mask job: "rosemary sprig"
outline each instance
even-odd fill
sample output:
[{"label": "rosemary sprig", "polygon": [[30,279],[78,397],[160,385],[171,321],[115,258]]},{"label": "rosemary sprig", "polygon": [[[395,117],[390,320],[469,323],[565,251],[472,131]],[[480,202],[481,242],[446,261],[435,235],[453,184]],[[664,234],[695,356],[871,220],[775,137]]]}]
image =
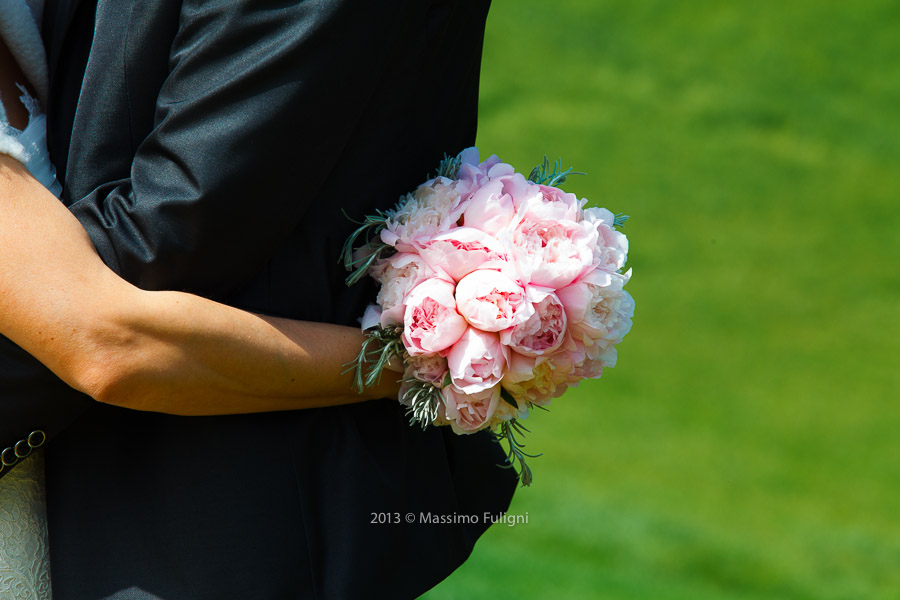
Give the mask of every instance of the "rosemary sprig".
[{"label": "rosemary sprig", "polygon": [[366,338],[363,342],[360,351],[355,360],[344,365],[345,369],[342,373],[354,372],[354,389],[361,394],[367,388],[378,384],[384,370],[393,357],[403,358],[405,354],[405,348],[401,339],[402,327],[396,326],[382,327],[378,326],[364,331]]},{"label": "rosemary sprig", "polygon": [[524,436],[529,430],[519,423],[516,419],[501,423],[499,433],[493,433],[498,442],[505,440],[508,444],[509,448],[507,455],[507,464],[499,466],[506,468],[514,468],[517,461],[521,467],[518,473],[521,482],[524,487],[530,486],[533,480],[533,475],[531,470],[524,458],[535,458],[542,455],[539,454],[535,455],[524,452],[524,444],[517,439],[516,435]]},{"label": "rosemary sprig", "polygon": [[[392,247],[379,241],[373,242],[372,238],[377,237],[386,225],[386,221],[391,215],[391,211],[376,210],[376,215],[366,215],[363,221],[355,221],[359,226],[347,239],[342,246],[341,257],[340,261],[346,270],[351,272],[345,281],[348,286],[355,284],[366,275],[369,268],[377,259],[389,256],[396,250]],[[360,248],[370,246],[370,251],[366,255],[354,260],[353,256],[358,240],[362,240],[359,246]]]},{"label": "rosemary sprig", "polygon": [[561,157],[555,160],[551,172],[549,160],[545,154],[543,163],[533,168],[528,178],[529,181],[537,184],[551,186],[560,186],[564,184],[569,175],[583,175],[586,173],[573,171],[573,166],[563,171],[561,169]]},{"label": "rosemary sprig", "polygon": [[441,161],[437,171],[436,177],[444,177],[455,180],[458,176],[461,164],[461,160],[458,155],[452,157],[446,154]]},{"label": "rosemary sprig", "polygon": [[401,400],[409,405],[407,414],[410,418],[410,425],[418,424],[424,430],[438,418],[439,408],[444,401],[441,389],[430,383],[413,378],[405,378],[401,381],[408,386]]}]

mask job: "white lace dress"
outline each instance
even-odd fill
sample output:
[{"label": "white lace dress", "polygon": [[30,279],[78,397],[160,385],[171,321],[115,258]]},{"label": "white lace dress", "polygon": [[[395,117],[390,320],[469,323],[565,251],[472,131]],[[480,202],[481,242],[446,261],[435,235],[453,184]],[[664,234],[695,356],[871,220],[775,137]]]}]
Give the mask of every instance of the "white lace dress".
[{"label": "white lace dress", "polygon": [[0,480],[0,600],[51,600],[51,594],[43,470],[43,455],[37,452],[20,462]]}]

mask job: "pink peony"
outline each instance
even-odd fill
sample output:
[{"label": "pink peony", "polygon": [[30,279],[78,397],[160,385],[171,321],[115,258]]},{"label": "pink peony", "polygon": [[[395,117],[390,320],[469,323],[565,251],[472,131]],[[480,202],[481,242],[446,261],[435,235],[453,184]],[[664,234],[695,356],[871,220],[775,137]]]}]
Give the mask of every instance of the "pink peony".
[{"label": "pink peony", "polygon": [[406,306],[404,317],[403,343],[410,355],[420,355],[437,353],[453,345],[467,329],[466,321],[457,313],[453,290],[453,284],[439,278],[432,278],[421,283],[412,290],[406,300]]},{"label": "pink peony", "polygon": [[487,183],[472,194],[468,201],[463,218],[466,227],[474,227],[489,234],[494,234],[508,226],[515,215],[515,210],[511,197],[503,192],[503,180],[495,180]]},{"label": "pink peony", "polygon": [[458,177],[459,184],[457,188],[463,197],[467,199],[470,195],[488,182],[489,182],[488,173],[490,166],[500,163],[500,159],[494,154],[489,160],[492,164],[488,165],[488,161],[480,164],[478,148],[470,147],[458,154],[461,161]]},{"label": "pink peony", "polygon": [[411,376],[419,380],[431,383],[439,387],[442,386],[443,382],[448,371],[447,359],[440,355],[428,355],[410,356],[408,359],[408,367],[407,376]]},{"label": "pink peony", "polygon": [[582,212],[581,208],[586,201],[579,200],[575,194],[565,192],[559,188],[543,185],[537,185],[540,195],[540,202],[532,201],[520,209],[520,214],[540,220],[557,220],[580,221]]},{"label": "pink peony", "polygon": [[594,264],[594,248],[599,236],[597,229],[590,223],[561,218],[569,213],[571,208],[561,203],[545,202],[542,195],[528,197],[519,209],[519,220],[511,230],[500,236],[500,240],[511,248],[520,280],[534,285],[556,289],[568,285]]},{"label": "pink peony", "polygon": [[377,301],[384,311],[380,321],[383,326],[402,323],[404,316],[406,298],[412,289],[420,283],[439,274],[433,269],[417,254],[410,252],[402,252],[380,261],[373,267],[371,274],[381,285],[377,297]]},{"label": "pink peony", "polygon": [[482,391],[499,383],[504,374],[508,362],[507,357],[508,352],[496,333],[488,333],[469,327],[447,354],[447,365],[454,385],[464,393],[470,394]]},{"label": "pink peony", "polygon": [[470,196],[466,205],[463,217],[465,226],[474,227],[493,235],[511,226],[516,217],[516,209],[529,193],[537,189],[520,174],[514,173],[488,181]]},{"label": "pink peony", "polygon": [[449,385],[442,390],[445,403],[445,413],[454,432],[458,434],[470,434],[490,426],[492,417],[500,401],[500,386],[498,385],[474,394],[467,394],[453,385]]},{"label": "pink peony", "polygon": [[456,291],[457,307],[460,314],[473,326],[483,331],[497,332],[527,321],[534,312],[534,307],[525,295],[525,290],[509,277],[498,271],[492,270],[476,270],[459,281]]},{"label": "pink peony", "polygon": [[555,294],[547,292],[536,292],[529,290],[534,301],[535,312],[528,320],[500,333],[501,341],[519,353],[529,356],[538,356],[553,353],[561,346],[565,338],[567,323],[566,313],[562,304]]},{"label": "pink peony", "polygon": [[630,271],[623,275],[597,269],[589,273],[571,285],[556,292],[565,307],[568,319],[570,332],[574,339],[584,344],[586,355],[592,360],[603,360],[607,366],[613,366],[615,362],[615,352],[612,346],[618,343],[631,328],[634,309],[633,298],[622,288],[630,276]]},{"label": "pink peony", "polygon": [[421,244],[421,257],[433,270],[442,271],[456,282],[478,268],[512,269],[506,248],[493,237],[477,229],[470,227],[458,227]]},{"label": "pink peony", "polygon": [[[474,179],[480,176],[485,178],[496,177],[514,173],[515,169],[510,165],[503,163],[497,155],[492,155],[484,161],[480,161],[478,147],[470,147],[460,152],[458,156],[461,162],[459,177],[461,180]],[[479,184],[483,184],[482,180]]]}]

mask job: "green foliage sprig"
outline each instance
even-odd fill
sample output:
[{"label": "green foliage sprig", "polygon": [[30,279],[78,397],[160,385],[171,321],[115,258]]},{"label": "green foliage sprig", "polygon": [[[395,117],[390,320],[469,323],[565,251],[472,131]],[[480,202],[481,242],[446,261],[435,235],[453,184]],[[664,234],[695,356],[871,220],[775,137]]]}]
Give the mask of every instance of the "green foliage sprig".
[{"label": "green foliage sprig", "polygon": [[440,405],[445,401],[440,388],[430,383],[413,378],[405,378],[401,381],[407,386],[401,401],[410,404],[406,414],[410,417],[410,425],[418,424],[424,430],[438,418]]},{"label": "green foliage sprig", "polygon": [[524,452],[524,444],[517,439],[515,435],[524,436],[529,430],[519,423],[515,418],[511,420],[501,423],[499,432],[494,433],[495,439],[499,442],[506,441],[509,448],[507,455],[507,464],[501,466],[504,468],[514,468],[518,461],[519,467],[518,474],[523,487],[529,487],[533,481],[533,475],[531,469],[527,464],[525,458],[537,458],[540,454],[535,455]]},{"label": "green foliage sprig", "polygon": [[[377,326],[365,331],[365,339],[355,360],[345,365],[344,373],[354,372],[354,389],[359,393],[377,384],[391,359],[399,358],[405,362],[407,355],[402,340],[402,326]],[[439,415],[440,406],[445,402],[441,387],[414,378],[404,378],[405,390],[401,401],[409,406],[407,412],[411,425],[418,424],[423,430],[436,421]],[[502,467],[516,469],[523,486],[530,486],[533,480],[533,474],[525,459],[541,456],[525,453],[523,444],[517,436],[523,437],[529,430],[514,419],[500,424],[499,431],[492,433],[498,442],[506,442],[508,446],[507,461]],[[515,399],[507,390],[501,389],[501,399],[518,409]],[[442,387],[450,385],[449,373]]]},{"label": "green foliage sprig", "polygon": [[454,180],[458,178],[459,171],[461,164],[461,158],[458,156],[450,156],[446,154],[440,163],[437,172],[436,177],[445,177],[449,179]]},{"label": "green foliage sprig", "polygon": [[574,166],[569,168],[564,171],[561,170],[561,157],[554,161],[552,172],[550,169],[550,163],[548,158],[545,154],[543,163],[534,167],[529,175],[528,180],[539,185],[556,186],[560,186],[565,183],[569,175],[583,175],[586,173],[573,171]]},{"label": "green foliage sprig", "polygon": [[344,365],[343,373],[354,372],[354,389],[361,394],[367,387],[371,387],[379,383],[383,372],[392,358],[405,359],[406,351],[401,338],[403,328],[399,326],[377,327],[369,328],[363,333],[367,338],[363,341],[360,351],[355,360]]},{"label": "green foliage sprig", "polygon": [[[393,247],[380,241],[377,237],[386,226],[386,220],[392,216],[393,211],[376,210],[376,215],[366,215],[363,221],[352,221],[360,225],[348,238],[343,244],[341,254],[341,260],[346,270],[351,272],[345,280],[346,286],[351,286],[363,278],[373,263],[380,258],[385,258],[396,252]],[[353,259],[354,251],[367,247],[368,252],[357,259]],[[358,248],[355,247],[359,240],[363,240]]]}]

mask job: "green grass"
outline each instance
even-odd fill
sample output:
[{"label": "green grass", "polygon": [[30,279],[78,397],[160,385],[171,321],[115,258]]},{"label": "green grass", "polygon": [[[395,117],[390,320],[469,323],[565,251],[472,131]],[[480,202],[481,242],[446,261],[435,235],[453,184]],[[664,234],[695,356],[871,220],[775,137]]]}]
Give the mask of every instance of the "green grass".
[{"label": "green grass", "polygon": [[900,135],[900,5],[892,1],[723,1],[495,0],[488,23],[482,82],[479,146],[526,170],[547,154],[590,174],[569,180],[567,189],[632,218],[625,229],[630,239],[631,292],[637,304],[634,328],[619,348],[619,366],[553,403],[552,412],[530,418],[529,448],[545,454],[533,462],[535,485],[518,493],[510,513],[529,515],[528,524],[495,527],[481,540],[469,562],[424,598],[431,600],[506,598],[625,599],[900,599]]}]

